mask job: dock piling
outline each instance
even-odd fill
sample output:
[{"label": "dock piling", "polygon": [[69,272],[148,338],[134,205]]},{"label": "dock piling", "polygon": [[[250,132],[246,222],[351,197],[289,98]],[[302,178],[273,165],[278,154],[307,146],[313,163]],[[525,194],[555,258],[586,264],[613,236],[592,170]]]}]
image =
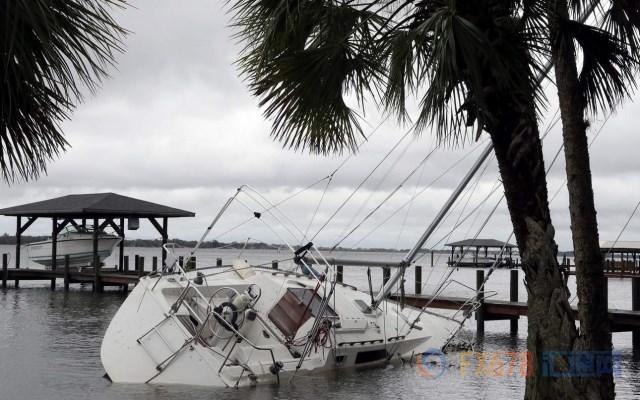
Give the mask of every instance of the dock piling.
[{"label": "dock piling", "polygon": [[277,260],[273,260],[272,263],[272,269],[278,269],[278,262]]},{"label": "dock piling", "polygon": [[216,261],[216,267],[222,267],[223,263],[222,265],[222,258],[217,258]]},{"label": "dock piling", "polygon": [[[422,267],[420,266],[416,266],[415,269],[415,294],[419,296],[422,292]],[[433,251],[431,254],[432,254],[433,257]]]},{"label": "dock piling", "polygon": [[69,255],[65,255],[64,260],[64,291],[67,292],[69,291],[70,277],[70,262]]},{"label": "dock piling", "polygon": [[129,257],[130,256],[126,255],[124,256],[123,257],[123,270],[126,274],[129,270]]},{"label": "dock piling", "polygon": [[480,304],[479,308],[477,309],[475,317],[476,317],[477,333],[479,335],[484,335],[484,289],[483,285],[484,281],[484,270],[478,269],[476,272],[476,281],[477,299]]},{"label": "dock piling", "polygon": [[337,282],[342,283],[343,283],[343,267],[342,265],[338,265],[336,269],[336,278]]},{"label": "dock piling", "polygon": [[157,272],[157,268],[158,260],[157,256],[153,256],[152,259],[152,270],[153,272]]},{"label": "dock piling", "polygon": [[[21,216],[17,216],[16,242],[15,253],[15,270],[20,269],[21,243],[22,225],[21,220]],[[15,278],[14,286],[16,289],[19,288],[19,280]]]},{"label": "dock piling", "polygon": [[143,256],[139,256],[141,257],[138,257],[138,268],[137,273],[138,271],[138,276],[141,277],[144,275],[144,261],[145,261]]},{"label": "dock piling", "polygon": [[[633,277],[632,280],[632,311],[640,311],[640,277]],[[640,329],[638,327],[632,331],[632,345],[633,351],[635,358],[640,357]]]},{"label": "dock piling", "polygon": [[[516,269],[511,269],[510,272],[510,302],[518,302],[518,287],[519,289],[518,270]],[[510,320],[510,332],[513,336],[513,334],[517,334],[518,330],[518,317],[512,317]]]},{"label": "dock piling", "polygon": [[93,292],[100,293],[104,290],[103,289],[101,279],[101,261],[99,256],[95,256],[94,269],[94,273]]},{"label": "dock piling", "polygon": [[390,268],[388,267],[383,267],[383,284],[386,284],[390,280],[391,272]]},{"label": "dock piling", "polygon": [[[58,220],[54,217],[52,220],[52,224],[51,249],[52,250],[51,257],[51,269],[54,273],[57,268],[57,244],[58,224]],[[50,281],[50,287],[53,292],[56,286],[56,280],[55,275]]]},{"label": "dock piling", "polygon": [[4,253],[3,255],[2,253],[2,289],[6,289],[7,285],[8,273],[8,254]]}]

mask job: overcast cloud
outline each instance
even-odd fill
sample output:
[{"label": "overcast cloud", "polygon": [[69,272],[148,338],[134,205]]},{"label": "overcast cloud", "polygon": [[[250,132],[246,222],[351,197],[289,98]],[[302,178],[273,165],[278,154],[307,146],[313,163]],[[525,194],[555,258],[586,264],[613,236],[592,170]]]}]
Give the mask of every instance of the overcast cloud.
[{"label": "overcast cloud", "polygon": [[[242,184],[250,184],[275,203],[329,174],[346,156],[321,157],[284,150],[269,138],[269,123],[262,118],[256,99],[251,97],[233,65],[238,49],[231,38],[228,18],[220,1],[191,1],[148,0],[135,2],[136,8],[116,12],[121,23],[133,32],[126,40],[126,52],[119,57],[119,65],[97,94],[89,97],[63,126],[72,148],[50,166],[48,175],[35,182],[1,186],[0,208],[75,193],[111,191],[196,212],[197,218],[170,221],[171,237],[196,239],[225,201]],[[385,205],[344,242],[344,246],[379,247],[409,247],[421,233],[478,153],[478,149],[380,228],[369,233],[459,159],[481,144],[471,143],[462,148],[440,148]],[[592,162],[601,238],[614,240],[640,197],[640,164],[637,153],[640,146],[640,136],[635,132],[640,122],[640,105],[629,101],[606,125],[592,149]],[[282,209],[301,230],[315,233],[406,131],[388,121],[363,145],[358,155],[349,159],[330,184],[311,227],[307,228],[326,186],[324,181],[283,205]],[[315,240],[324,245],[332,245],[378,204],[412,171],[437,143],[428,131],[419,138],[406,139]],[[432,245],[454,225],[462,209],[469,211],[487,195],[498,178],[493,160],[467,202],[465,197],[432,240]],[[560,249],[571,249],[567,194],[564,188],[551,205]],[[271,242],[282,241],[262,223],[257,220],[218,239],[226,241],[250,238]],[[451,236],[451,240],[473,237],[502,192],[500,188],[495,196]],[[505,240],[510,234],[510,223],[503,203],[480,236]],[[241,204],[234,204],[212,238],[251,215]],[[549,190],[552,195],[564,181],[564,163],[562,154],[549,175]],[[546,162],[550,162],[561,141],[559,127],[554,127],[545,143]],[[640,240],[640,215],[632,223],[621,239]],[[129,235],[133,237],[151,238],[159,236],[147,223]],[[376,113],[368,112],[365,133],[370,134],[383,118]],[[15,219],[0,216],[0,232],[15,233]],[[48,222],[42,221],[30,228],[27,234],[46,234],[51,230]],[[280,235],[289,240],[292,235],[278,227],[272,216],[266,214],[263,221],[274,225]],[[555,113],[554,92],[551,88],[549,114]],[[245,195],[241,200],[252,209],[260,209]],[[592,122],[592,135],[601,127],[601,119]]]}]

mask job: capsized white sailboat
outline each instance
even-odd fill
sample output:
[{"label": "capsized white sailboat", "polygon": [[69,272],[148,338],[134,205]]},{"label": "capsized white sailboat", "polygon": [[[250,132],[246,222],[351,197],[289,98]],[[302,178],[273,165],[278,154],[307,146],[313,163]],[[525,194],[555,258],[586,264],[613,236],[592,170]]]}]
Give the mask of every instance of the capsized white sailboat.
[{"label": "capsized white sailboat", "polygon": [[[460,322],[443,316],[399,305],[387,299],[422,247],[491,151],[490,145],[453,193],[419,240],[399,264],[394,274],[375,297],[337,281],[337,273],[311,241],[297,250],[290,247],[294,259],[303,265],[304,274],[293,271],[281,271],[255,267],[243,260],[236,260],[229,269],[212,268],[186,272],[174,255],[160,273],[144,277],[121,306],[106,331],[101,348],[101,358],[107,374],[113,382],[168,384],[187,384],[223,387],[234,387],[283,382],[301,374],[311,374],[337,368],[368,366],[396,360],[433,349],[440,350],[460,328]],[[246,187],[242,187],[224,206],[213,220],[192,252],[192,256],[229,206]],[[325,269],[319,274],[304,261],[309,257]]]},{"label": "capsized white sailboat", "polygon": [[[78,227],[68,227],[56,237],[56,265],[63,265],[66,256],[69,256],[69,265],[73,267],[89,266],[93,261],[93,232],[92,227],[80,226]],[[50,238],[44,241],[29,243],[25,247],[30,260],[36,263],[49,267],[51,266],[51,250],[53,242]],[[102,261],[111,255],[115,247],[119,244],[122,239],[120,236],[108,233],[101,232],[98,236],[98,255]]]},{"label": "capsized white sailboat", "polygon": [[400,307],[390,302],[377,308],[370,308],[370,296],[348,285],[337,283],[329,275],[319,279],[311,275],[253,267],[243,260],[235,260],[233,267],[221,272],[216,269],[184,273],[178,266],[178,273],[143,278],[129,296],[113,319],[105,335],[101,351],[102,362],[107,373],[113,382],[168,384],[186,384],[227,387],[286,382],[297,374],[308,374],[336,368],[375,365],[442,346],[455,327],[455,322],[429,314],[415,322],[419,310]]}]

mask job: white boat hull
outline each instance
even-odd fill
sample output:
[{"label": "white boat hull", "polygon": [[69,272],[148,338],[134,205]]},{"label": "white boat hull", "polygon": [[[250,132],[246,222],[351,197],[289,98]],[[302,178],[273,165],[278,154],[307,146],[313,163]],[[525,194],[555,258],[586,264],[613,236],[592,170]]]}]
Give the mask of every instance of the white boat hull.
[{"label": "white boat hull", "polygon": [[[93,261],[93,238],[89,233],[78,237],[58,239],[56,249],[56,266],[63,266],[65,261],[65,257],[69,256],[70,262],[70,266],[74,267],[81,266],[89,266]],[[26,246],[29,258],[33,262],[49,267],[52,265],[52,240],[32,243]],[[111,255],[113,250],[121,241],[120,237],[109,235],[101,235],[98,239],[98,255],[102,261]]]},{"label": "white boat hull", "polygon": [[[418,310],[401,310],[396,303],[389,302],[369,316],[358,309],[358,301],[366,302],[370,296],[346,285],[335,285],[335,300],[330,303],[338,317],[331,329],[330,342],[334,345],[312,349],[298,370],[300,346],[285,344],[283,332],[270,319],[270,312],[288,289],[300,287],[314,288],[316,282],[304,276],[258,271],[255,275],[242,279],[221,275],[215,275],[215,285],[204,283],[196,288],[206,296],[216,299],[216,290],[223,287],[235,287],[239,292],[250,284],[259,284],[263,294],[253,308],[258,314],[255,320],[244,320],[239,332],[247,339],[235,344],[235,339],[226,340],[218,339],[228,332],[215,322],[189,328],[190,314],[185,305],[196,308],[197,300],[192,304],[190,294],[175,313],[170,309],[180,295],[186,282],[177,275],[161,277],[144,277],[130,294],[112,320],[105,334],[101,349],[101,358],[106,372],[112,381],[126,383],[183,384],[223,387],[233,387],[286,382],[293,376],[340,368],[371,366],[433,349],[440,349],[455,327],[455,322],[423,313],[418,329],[409,329],[409,322],[418,315]],[[294,342],[304,341],[315,318],[311,318],[299,327]],[[278,373],[273,372],[274,360],[282,365]],[[252,347],[249,341],[262,350]]]}]

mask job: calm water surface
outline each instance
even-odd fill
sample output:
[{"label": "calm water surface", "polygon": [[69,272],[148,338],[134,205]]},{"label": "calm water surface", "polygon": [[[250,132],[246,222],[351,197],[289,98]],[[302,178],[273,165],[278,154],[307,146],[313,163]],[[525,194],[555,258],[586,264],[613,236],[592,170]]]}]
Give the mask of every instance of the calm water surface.
[{"label": "calm water surface", "polygon": [[[293,382],[276,387],[262,387],[250,389],[218,389],[184,386],[161,386],[112,384],[104,378],[99,353],[102,336],[123,298],[119,292],[108,292],[101,295],[92,294],[88,285],[86,289],[74,284],[71,292],[49,291],[47,282],[23,282],[20,289],[0,290],[0,400],[27,399],[255,399],[314,399],[321,398],[374,399],[438,397],[456,399],[513,399],[522,397],[524,380],[517,372],[510,376],[497,377],[474,373],[473,369],[461,369],[459,363],[460,354],[449,354],[448,367],[439,379],[431,379],[423,376],[420,369],[412,364],[307,377],[297,377]],[[618,399],[640,398],[640,363],[633,361],[631,351],[631,335],[627,333],[614,334],[614,347],[623,354],[622,372],[616,379]],[[486,335],[477,348],[483,351],[523,351],[525,347],[526,319],[521,319],[520,335],[510,336],[507,321],[486,322]],[[630,304],[630,281],[611,279],[610,284],[611,307],[628,308]],[[491,278],[486,289],[497,292],[496,299],[508,296],[508,271],[499,270]],[[214,264],[216,256],[227,260],[238,252],[205,251],[198,260],[199,265]],[[399,254],[377,253],[334,254],[338,257],[397,260]],[[244,255],[254,263],[267,262],[279,258],[277,252],[250,251]],[[364,269],[345,269],[345,282],[365,287]],[[423,277],[432,274],[428,288],[432,288],[446,270],[442,265],[423,270]],[[453,275],[457,280],[470,285],[475,281],[475,271],[461,270]],[[129,254],[140,254],[150,258],[158,251],[150,249],[128,249]],[[457,284],[449,289],[448,294],[461,295],[471,293]],[[374,287],[380,284],[381,272],[374,273]],[[413,288],[412,273],[408,273],[407,288]],[[11,252],[12,248],[0,246],[0,252]],[[520,300],[524,301],[524,287],[520,288]],[[473,335],[471,322],[467,335]]]}]

